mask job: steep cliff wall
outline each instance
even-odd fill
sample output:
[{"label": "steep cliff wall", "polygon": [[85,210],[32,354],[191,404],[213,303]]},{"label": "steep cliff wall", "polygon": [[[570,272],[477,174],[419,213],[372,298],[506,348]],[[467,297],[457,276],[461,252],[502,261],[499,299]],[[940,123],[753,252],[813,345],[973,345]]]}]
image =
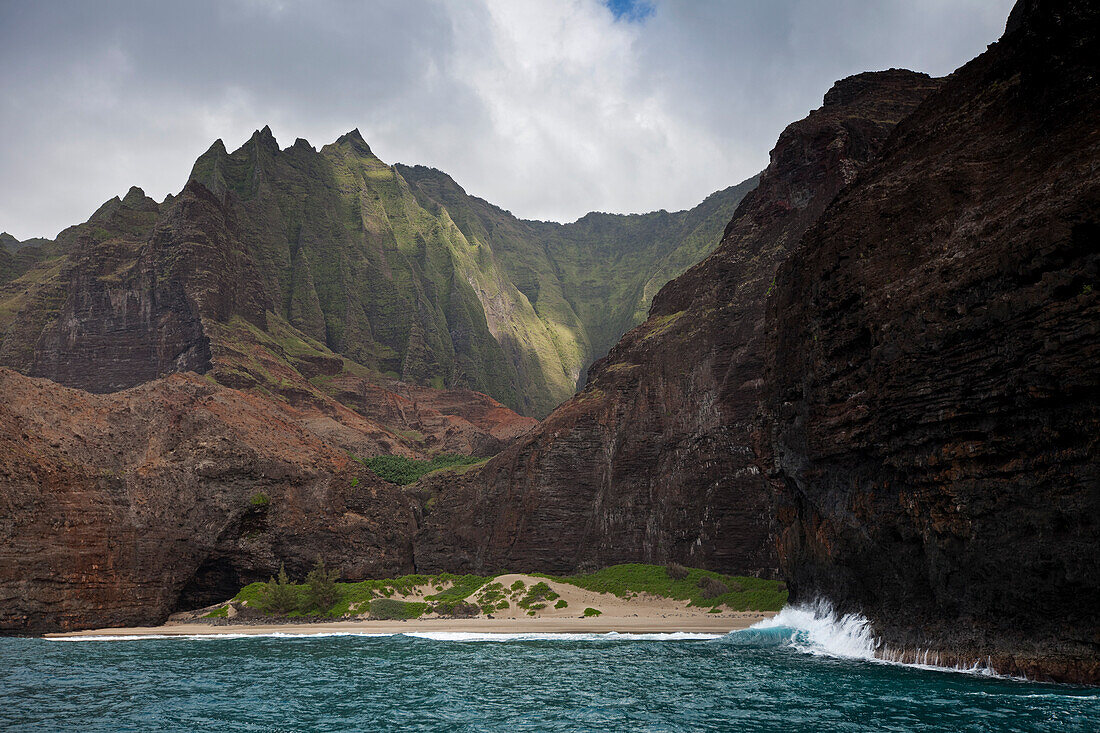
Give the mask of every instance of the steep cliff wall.
[{"label": "steep cliff wall", "polygon": [[743,199],[716,253],[659,291],[647,322],[627,334],[605,359],[594,364],[586,390],[557,409],[536,431],[463,480],[425,489],[439,493],[416,541],[417,564],[420,568],[569,570],[627,561],[677,561],[734,572],[768,573],[776,562],[768,537],[771,500],[758,465],[751,424],[761,398],[764,299],[778,263],[841,188],[872,158],[894,124],[909,113],[938,82],[922,74],[896,70],[860,75],[841,81],[826,95],[823,107],[783,131],[757,189]]},{"label": "steep cliff wall", "polygon": [[193,375],[175,375],[111,395],[96,395],[0,369],[0,557],[0,633],[30,633],[103,626],[160,623],[177,607],[199,607],[228,597],[244,583],[267,578],[284,560],[289,571],[300,576],[319,555],[350,579],[412,571],[413,511],[398,487],[380,481],[290,406],[209,383]]},{"label": "steep cliff wall", "polygon": [[266,303],[251,259],[234,240],[234,230],[219,202],[203,187],[191,184],[174,200],[161,220],[158,204],[134,188],[110,214],[110,219],[81,233],[69,260],[66,302],[36,343],[30,374],[94,392],[110,392],[145,382],[167,373],[183,371],[207,372],[211,365],[210,343],[203,327],[203,318],[225,320],[236,313],[265,326]]},{"label": "steep cliff wall", "polygon": [[895,649],[931,648],[945,663],[991,659],[997,670],[1068,681],[1100,682],[1100,302],[1100,17],[1094,2],[1031,0],[1017,5],[1004,38],[958,72],[899,127],[881,157],[834,203],[777,274],[768,320],[768,393],[781,493],[779,555],[795,599],[829,598],[843,610],[867,613],[881,637]]}]

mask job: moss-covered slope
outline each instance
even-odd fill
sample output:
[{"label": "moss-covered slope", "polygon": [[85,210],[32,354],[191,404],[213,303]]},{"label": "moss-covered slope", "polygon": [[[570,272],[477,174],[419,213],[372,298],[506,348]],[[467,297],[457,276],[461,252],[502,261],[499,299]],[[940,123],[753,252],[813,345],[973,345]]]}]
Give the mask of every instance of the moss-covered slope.
[{"label": "moss-covered slope", "polygon": [[[65,230],[56,241],[3,238],[0,257],[0,364],[94,391],[114,391],[178,369],[199,369],[230,385],[278,391],[286,380],[272,382],[255,353],[258,344],[277,362],[287,356],[267,340],[309,343],[315,365],[331,358],[356,375],[426,386],[480,391],[525,414],[543,416],[583,384],[587,366],[603,354],[623,332],[643,318],[655,289],[705,255],[718,239],[725,221],[756,179],[717,193],[691,211],[637,215],[592,214],[568,225],[525,221],[465,192],[446,174],[424,167],[389,166],[377,158],[356,130],[317,151],[303,139],[282,150],[266,126],[232,154],[218,141],[195,162],[186,190],[158,205],[137,189],[105,203],[86,223]],[[252,330],[227,327],[236,316],[255,326]],[[319,377],[308,367],[301,379]]]}]

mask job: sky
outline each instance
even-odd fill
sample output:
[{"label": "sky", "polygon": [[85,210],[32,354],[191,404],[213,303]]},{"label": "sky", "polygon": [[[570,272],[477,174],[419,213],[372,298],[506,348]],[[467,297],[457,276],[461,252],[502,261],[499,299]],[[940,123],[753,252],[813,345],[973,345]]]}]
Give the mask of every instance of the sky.
[{"label": "sky", "polygon": [[782,128],[815,109],[834,80],[863,71],[902,67],[945,76],[1000,37],[1013,0],[432,0],[190,0],[181,3],[146,0],[0,0],[0,229],[21,238],[52,236],[65,227],[85,220],[103,202],[137,184],[157,200],[182,189],[195,159],[220,137],[232,151],[266,123],[284,148],[301,136],[318,148],[356,127],[383,161],[430,165],[451,174],[466,190],[526,218],[571,221],[591,210],[623,213],[690,208],[712,193],[761,171]]}]

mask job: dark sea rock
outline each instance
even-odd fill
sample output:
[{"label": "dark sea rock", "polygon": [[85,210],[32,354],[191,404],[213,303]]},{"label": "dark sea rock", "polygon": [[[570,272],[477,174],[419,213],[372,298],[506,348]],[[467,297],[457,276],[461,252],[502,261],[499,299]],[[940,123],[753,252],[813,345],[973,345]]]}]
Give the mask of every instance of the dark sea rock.
[{"label": "dark sea rock", "polygon": [[829,599],[842,611],[864,612],[886,644],[911,656],[918,647],[940,654],[941,663],[991,661],[997,671],[1059,681],[1100,683],[1100,244],[1100,7],[1090,2],[1027,0],[1014,8],[1005,37],[955,74],[898,127],[878,159],[833,203],[778,272],[769,308],[766,387],[779,495],[779,555],[794,600]]}]

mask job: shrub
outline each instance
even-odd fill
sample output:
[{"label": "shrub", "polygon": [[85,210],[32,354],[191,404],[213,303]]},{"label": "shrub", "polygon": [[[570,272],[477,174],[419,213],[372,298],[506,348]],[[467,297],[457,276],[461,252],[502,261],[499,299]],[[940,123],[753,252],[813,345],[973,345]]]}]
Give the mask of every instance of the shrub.
[{"label": "shrub", "polygon": [[316,606],[321,612],[326,612],[335,604],[338,594],[336,582],[339,576],[338,571],[327,571],[323,561],[319,556],[313,568],[307,575],[306,580],[308,587],[308,595],[312,606]]},{"label": "shrub", "polygon": [[264,492],[257,492],[251,496],[250,501],[251,506],[256,507],[264,507],[269,505],[271,500]]},{"label": "shrub", "polygon": [[670,563],[666,568],[669,577],[675,580],[684,580],[689,575],[689,570],[684,566],[677,563]]},{"label": "shrub", "polygon": [[367,459],[362,462],[383,480],[402,485],[414,483],[424,475],[440,469],[471,465],[485,461],[485,459],[472,456],[452,454],[439,454],[428,460],[414,459],[392,455],[385,455]]},{"label": "shrub", "polygon": [[461,601],[454,604],[450,609],[450,616],[458,618],[465,618],[477,616],[481,610],[479,606],[474,604]]},{"label": "shrub", "polygon": [[517,604],[523,608],[541,608],[545,606],[545,602],[556,600],[559,596],[546,582],[539,582],[529,588],[527,592]]},{"label": "shrub", "polygon": [[602,613],[599,609],[588,607],[584,609],[583,615],[586,617],[596,617],[601,615]]},{"label": "shrub", "polygon": [[560,609],[565,608],[569,605],[565,599],[559,599],[556,603],[554,607],[556,609]]},{"label": "shrub", "polygon": [[725,583],[710,576],[702,576],[698,582],[698,586],[701,590],[703,599],[713,599],[730,592],[730,589]]},{"label": "shrub", "polygon": [[285,614],[295,610],[298,606],[298,594],[296,588],[290,582],[285,569],[285,565],[281,563],[278,577],[269,579],[260,598],[260,609],[268,613]]},{"label": "shrub", "polygon": [[423,614],[427,609],[427,603],[408,602],[385,598],[370,600],[369,609],[370,618],[381,620],[402,620],[416,618]]}]

